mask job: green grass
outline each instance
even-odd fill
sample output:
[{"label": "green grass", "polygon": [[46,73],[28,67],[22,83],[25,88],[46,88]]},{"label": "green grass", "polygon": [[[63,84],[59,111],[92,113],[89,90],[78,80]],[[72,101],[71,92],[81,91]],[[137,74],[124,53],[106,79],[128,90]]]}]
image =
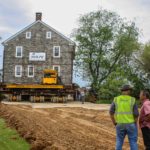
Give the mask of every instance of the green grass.
[{"label": "green grass", "polygon": [[7,127],[4,120],[0,118],[0,150],[29,150],[30,148],[29,144],[22,138],[20,137],[19,136],[16,130],[13,130]]},{"label": "green grass", "polygon": [[97,99],[96,104],[111,104],[113,102],[110,100],[98,100]]}]

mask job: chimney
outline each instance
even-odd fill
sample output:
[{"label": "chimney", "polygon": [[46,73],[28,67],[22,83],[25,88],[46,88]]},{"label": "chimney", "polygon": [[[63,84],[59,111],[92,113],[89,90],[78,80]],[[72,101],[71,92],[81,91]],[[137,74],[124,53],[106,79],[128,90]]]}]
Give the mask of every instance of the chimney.
[{"label": "chimney", "polygon": [[42,18],[42,13],[41,12],[37,12],[36,15],[36,21],[40,20],[41,22]]}]

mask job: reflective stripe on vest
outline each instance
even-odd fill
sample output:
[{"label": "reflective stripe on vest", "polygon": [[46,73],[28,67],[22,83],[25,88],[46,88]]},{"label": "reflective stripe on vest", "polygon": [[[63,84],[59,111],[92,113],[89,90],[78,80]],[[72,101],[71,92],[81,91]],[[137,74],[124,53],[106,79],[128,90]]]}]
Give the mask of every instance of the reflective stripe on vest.
[{"label": "reflective stripe on vest", "polygon": [[133,107],[135,103],[135,99],[133,97],[127,96],[122,96],[124,95],[117,97],[114,99],[115,107],[115,118],[117,123],[133,123],[134,121],[133,111]]}]

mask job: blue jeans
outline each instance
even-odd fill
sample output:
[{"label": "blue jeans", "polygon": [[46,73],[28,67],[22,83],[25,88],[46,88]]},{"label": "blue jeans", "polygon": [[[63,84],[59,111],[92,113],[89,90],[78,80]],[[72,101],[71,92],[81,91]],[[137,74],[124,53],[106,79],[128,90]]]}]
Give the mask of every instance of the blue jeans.
[{"label": "blue jeans", "polygon": [[137,140],[138,138],[138,134],[137,125],[134,123],[130,123],[132,124],[120,124],[116,125],[116,135],[117,133],[116,140],[116,150],[122,150],[122,148],[124,141],[125,136],[128,135],[128,139],[130,144],[130,150],[138,150]]}]

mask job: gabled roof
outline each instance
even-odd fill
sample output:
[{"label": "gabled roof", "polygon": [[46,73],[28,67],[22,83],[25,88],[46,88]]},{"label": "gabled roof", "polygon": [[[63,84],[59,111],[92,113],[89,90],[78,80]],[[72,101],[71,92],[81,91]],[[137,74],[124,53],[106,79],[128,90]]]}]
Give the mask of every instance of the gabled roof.
[{"label": "gabled roof", "polygon": [[53,28],[42,21],[41,20],[37,20],[39,21],[36,21],[26,27],[20,31],[15,34],[4,41],[2,43],[3,45],[7,43],[7,42],[11,40],[26,30],[39,22],[43,24],[43,25],[47,27],[51,30],[58,34],[59,35],[63,38],[67,40],[69,42],[70,42],[71,45],[75,45],[75,42],[74,42],[70,39],[64,35],[62,34],[58,31]]}]

